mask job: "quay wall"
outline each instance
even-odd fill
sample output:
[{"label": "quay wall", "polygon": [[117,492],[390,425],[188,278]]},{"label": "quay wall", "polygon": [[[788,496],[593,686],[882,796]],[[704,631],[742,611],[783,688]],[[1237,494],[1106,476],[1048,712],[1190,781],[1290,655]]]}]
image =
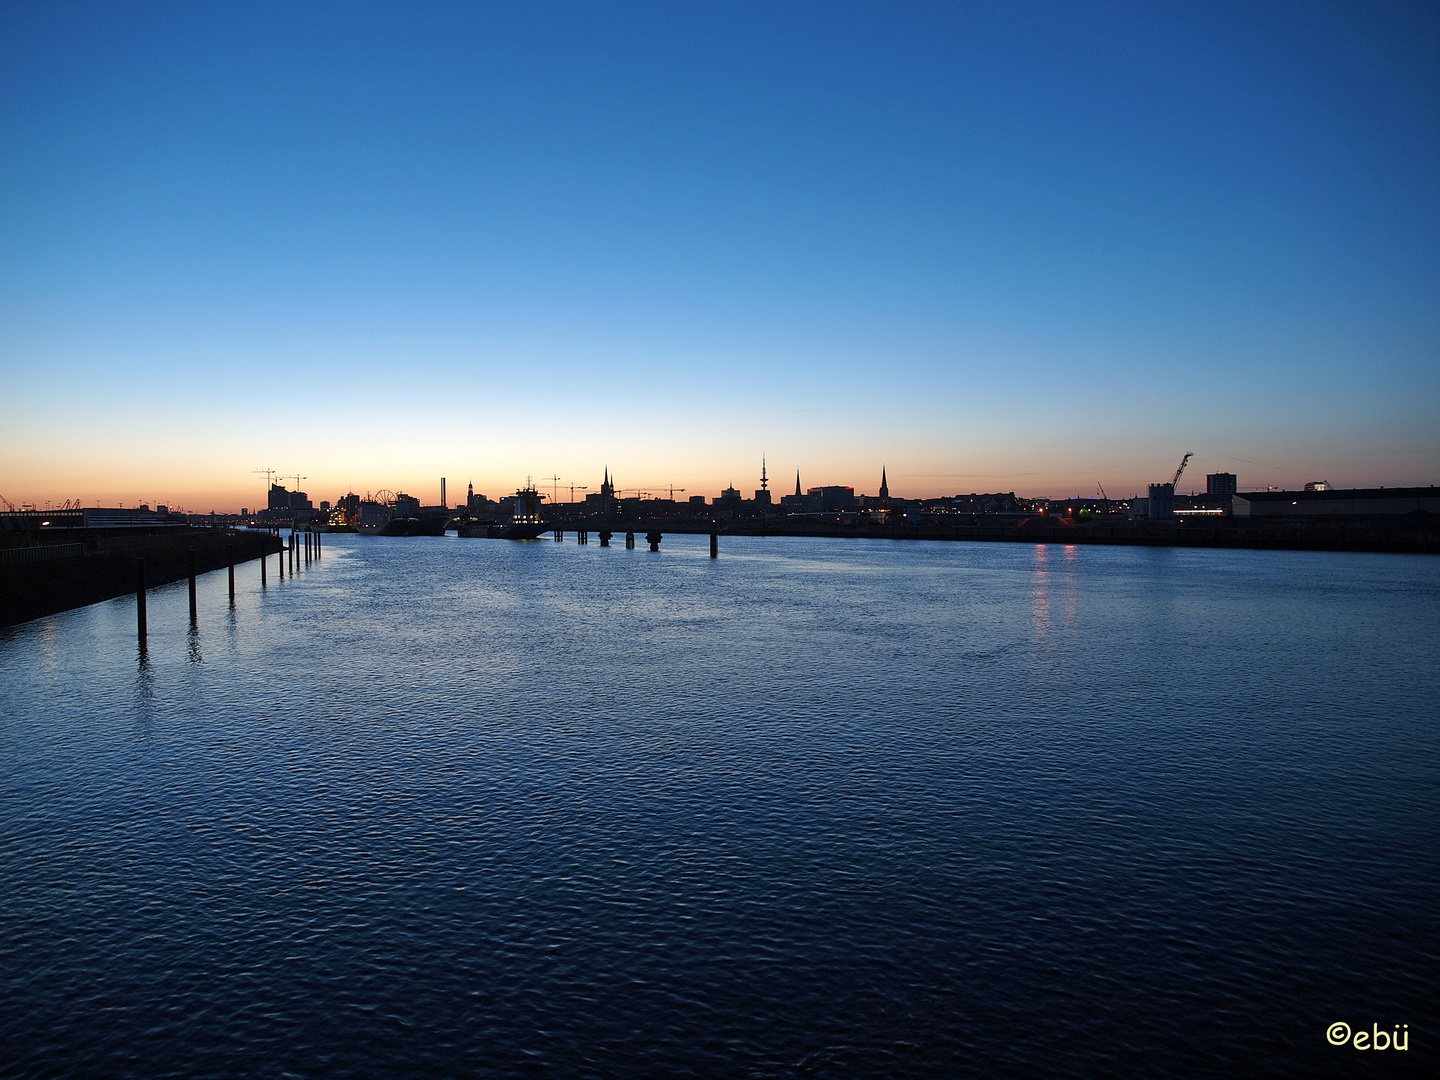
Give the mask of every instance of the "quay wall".
[{"label": "quay wall", "polygon": [[40,556],[51,544],[6,549],[15,553],[17,565],[0,565],[0,627],[9,626],[121,596],[133,594],[136,586],[135,559],[145,558],[147,587],[154,587],[187,578],[189,570],[188,552],[196,552],[197,574],[226,568],[232,546],[237,566],[283,549],[283,541],[270,533],[203,529],[173,529],[140,535],[85,536],[86,530],[65,530],[65,542],[53,546],[60,549],[55,559]]},{"label": "quay wall", "polygon": [[1440,528],[1326,526],[1313,524],[1267,525],[1260,527],[1185,525],[1144,525],[1136,527],[1096,525],[1057,526],[1050,523],[1038,524],[1019,526],[988,526],[832,525],[799,525],[735,526],[721,531],[744,535],[855,536],[874,538],[1057,544],[1085,544],[1291,550],[1345,551],[1440,554]]},{"label": "quay wall", "polygon": [[[1064,544],[1088,544],[1440,554],[1440,526],[1399,522],[1376,525],[1287,521],[1261,524],[1227,522],[1223,524],[1096,523],[1066,524],[1038,516],[1007,524],[904,524],[900,523],[813,521],[786,519],[768,522],[737,520],[719,523],[720,535],[819,537]],[[647,531],[676,534],[710,533],[710,521],[672,520],[579,519],[556,524],[568,531],[576,528]]]}]

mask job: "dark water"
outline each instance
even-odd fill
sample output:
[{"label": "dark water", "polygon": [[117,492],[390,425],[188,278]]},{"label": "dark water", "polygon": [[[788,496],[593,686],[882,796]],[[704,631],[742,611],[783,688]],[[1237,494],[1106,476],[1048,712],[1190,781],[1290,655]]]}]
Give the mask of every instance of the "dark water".
[{"label": "dark water", "polygon": [[[23,1076],[555,1076],[1342,1075],[1435,1069],[1440,923],[1440,559],[1393,556],[734,538],[713,563],[704,537],[666,537],[660,554],[557,543],[332,537],[321,562],[260,592],[256,563],[242,568],[236,610],[227,609],[224,573],[202,579],[200,631],[187,633],[184,583],[151,593],[149,660],[137,662],[132,601],[113,601],[0,634],[0,1072]],[[1408,1051],[1360,1051],[1326,1042],[1332,1022],[1407,1033]]]}]

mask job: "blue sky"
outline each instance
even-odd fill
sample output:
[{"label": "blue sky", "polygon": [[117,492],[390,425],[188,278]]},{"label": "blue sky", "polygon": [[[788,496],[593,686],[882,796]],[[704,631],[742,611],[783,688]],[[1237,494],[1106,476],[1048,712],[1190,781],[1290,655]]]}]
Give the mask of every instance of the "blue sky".
[{"label": "blue sky", "polygon": [[439,475],[496,496],[534,474],[594,485],[607,464],[627,487],[754,488],[762,452],[781,483],[848,483],[873,492],[882,462],[898,495],[1003,489],[1030,494],[1126,494],[1168,476],[1188,449],[1194,472],[1236,471],[1242,486],[1440,482],[1440,13],[1434,5],[1282,4],[10,4],[0,7],[0,283],[0,493],[11,500],[157,501],[228,510],[261,498],[255,467],[301,474],[315,499],[388,487],[435,500]]}]

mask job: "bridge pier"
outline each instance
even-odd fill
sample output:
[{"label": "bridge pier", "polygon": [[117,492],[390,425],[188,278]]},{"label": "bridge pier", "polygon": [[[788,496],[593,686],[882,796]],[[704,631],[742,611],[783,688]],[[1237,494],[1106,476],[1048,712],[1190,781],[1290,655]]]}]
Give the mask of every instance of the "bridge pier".
[{"label": "bridge pier", "polygon": [[599,533],[599,542],[601,547],[608,547],[610,544],[610,540],[613,534],[608,530],[601,529]]},{"label": "bridge pier", "polygon": [[627,550],[633,550],[635,547],[635,535],[633,531],[627,531],[625,539],[625,545]]},{"label": "bridge pier", "polygon": [[647,534],[646,538],[650,546],[651,552],[658,552],[660,543],[663,535],[658,531],[652,531]]}]

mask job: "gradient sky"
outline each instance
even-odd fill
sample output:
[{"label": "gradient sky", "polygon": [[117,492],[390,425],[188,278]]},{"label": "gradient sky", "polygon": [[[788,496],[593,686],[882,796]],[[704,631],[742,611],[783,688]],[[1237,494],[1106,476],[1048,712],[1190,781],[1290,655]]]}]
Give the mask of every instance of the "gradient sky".
[{"label": "gradient sky", "polygon": [[755,488],[763,452],[778,489],[842,482],[873,494],[883,462],[894,494],[916,497],[975,491],[1125,496],[1170,476],[1184,451],[1196,452],[1182,491],[1231,470],[1244,487],[1440,483],[1440,7],[1434,4],[1193,3],[76,4],[0,3],[0,494],[12,501],[156,502],[227,511],[263,500],[262,467],[300,475],[314,500],[390,487],[435,502],[439,476],[497,497],[532,475],[597,486],[607,464],[624,487]]}]

